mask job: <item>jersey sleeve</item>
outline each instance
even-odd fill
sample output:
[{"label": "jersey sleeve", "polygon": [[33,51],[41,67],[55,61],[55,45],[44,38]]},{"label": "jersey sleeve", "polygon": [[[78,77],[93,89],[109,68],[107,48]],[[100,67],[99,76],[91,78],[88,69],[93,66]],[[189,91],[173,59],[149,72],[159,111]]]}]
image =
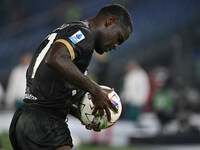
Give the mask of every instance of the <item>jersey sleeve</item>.
[{"label": "jersey sleeve", "polygon": [[88,28],[84,27],[72,27],[64,34],[61,35],[63,36],[58,37],[55,42],[59,42],[64,44],[67,48],[71,57],[71,60],[73,60],[79,57],[88,53],[91,53],[93,50],[94,44],[94,40],[92,32]]}]

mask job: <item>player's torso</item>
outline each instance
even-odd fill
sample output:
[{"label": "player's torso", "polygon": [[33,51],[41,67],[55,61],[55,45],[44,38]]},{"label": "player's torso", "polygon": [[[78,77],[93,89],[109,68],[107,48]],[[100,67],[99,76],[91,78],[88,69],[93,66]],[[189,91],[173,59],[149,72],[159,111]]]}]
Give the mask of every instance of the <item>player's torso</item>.
[{"label": "player's torso", "polygon": [[51,33],[41,44],[33,56],[32,60],[29,67],[27,71],[27,88],[25,98],[26,101],[34,101],[50,107],[63,107],[63,105],[67,105],[71,102],[70,98],[80,91],[79,89],[65,80],[50,68],[45,62],[45,58],[47,53],[48,53],[49,49],[54,42],[59,39],[66,40],[73,47],[75,58],[73,61],[79,70],[83,73],[85,72],[90,62],[92,56],[93,50],[94,45],[93,36],[88,25],[83,22],[76,22],[78,23],[65,24]]}]

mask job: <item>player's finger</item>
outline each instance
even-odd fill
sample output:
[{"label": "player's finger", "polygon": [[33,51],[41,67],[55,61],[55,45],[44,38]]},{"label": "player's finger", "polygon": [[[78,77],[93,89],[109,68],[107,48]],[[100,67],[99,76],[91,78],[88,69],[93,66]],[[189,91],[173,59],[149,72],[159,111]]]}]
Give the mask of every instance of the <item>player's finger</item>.
[{"label": "player's finger", "polygon": [[89,126],[86,126],[84,127],[88,130],[92,130],[93,129]]},{"label": "player's finger", "polygon": [[114,88],[111,88],[111,91],[109,93],[113,92],[114,90]]},{"label": "player's finger", "polygon": [[98,109],[96,108],[98,107],[94,107],[94,109],[92,113],[92,115],[95,115],[96,114]]},{"label": "player's finger", "polygon": [[100,132],[102,130],[98,129],[92,129],[96,132]]},{"label": "player's finger", "polygon": [[109,106],[111,110],[112,110],[116,113],[118,113],[118,109],[116,107],[113,103],[109,101]]},{"label": "player's finger", "polygon": [[104,89],[108,94],[114,91],[114,88],[110,88],[112,89]]},{"label": "player's finger", "polygon": [[100,108],[102,109],[99,109],[99,113],[102,117],[104,114],[104,109]]},{"label": "player's finger", "polygon": [[111,114],[109,109],[108,108],[107,106],[105,109],[107,117],[107,120],[110,121],[111,121]]}]

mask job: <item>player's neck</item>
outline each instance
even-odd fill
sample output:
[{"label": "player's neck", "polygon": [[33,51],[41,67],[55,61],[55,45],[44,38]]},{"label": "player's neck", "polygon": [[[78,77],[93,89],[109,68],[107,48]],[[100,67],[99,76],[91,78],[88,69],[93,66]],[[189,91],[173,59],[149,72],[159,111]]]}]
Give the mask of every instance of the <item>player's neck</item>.
[{"label": "player's neck", "polygon": [[96,17],[92,18],[85,20],[88,22],[91,29],[94,35],[95,39],[96,39],[97,36],[102,27],[102,20]]}]

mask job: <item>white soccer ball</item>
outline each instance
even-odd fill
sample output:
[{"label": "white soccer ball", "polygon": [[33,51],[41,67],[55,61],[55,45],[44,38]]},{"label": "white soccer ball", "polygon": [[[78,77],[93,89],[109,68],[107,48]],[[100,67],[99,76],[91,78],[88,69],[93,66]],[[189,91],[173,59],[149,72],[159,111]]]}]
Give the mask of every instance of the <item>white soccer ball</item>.
[{"label": "white soccer ball", "polygon": [[[109,93],[108,96],[111,101],[116,107],[118,109],[118,113],[114,113],[111,109],[110,111],[111,115],[111,121],[109,121],[107,120],[107,116],[105,111],[104,109],[104,114],[102,117],[97,111],[97,114],[93,115],[92,114],[94,107],[91,97],[90,93],[87,92],[84,97],[81,101],[79,105],[80,117],[81,120],[85,125],[94,129],[105,129],[110,127],[116,123],[120,116],[122,111],[122,107],[120,99],[118,95],[114,90],[113,92]],[[109,87],[105,86],[100,86],[104,89],[110,89]]]}]

